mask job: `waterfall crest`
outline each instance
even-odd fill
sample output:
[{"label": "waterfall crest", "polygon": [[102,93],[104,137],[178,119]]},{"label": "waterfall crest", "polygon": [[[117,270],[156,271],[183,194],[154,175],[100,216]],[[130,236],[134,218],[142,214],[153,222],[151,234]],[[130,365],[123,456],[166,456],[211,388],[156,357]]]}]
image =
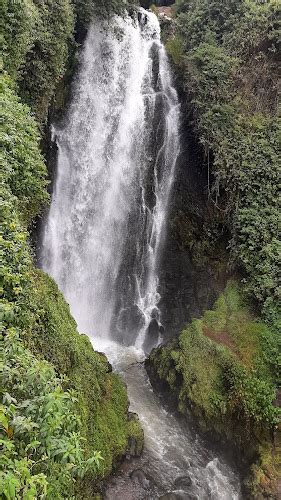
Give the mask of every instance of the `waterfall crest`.
[{"label": "waterfall crest", "polygon": [[169,199],[179,147],[179,105],[176,91],[173,87],[166,52],[160,40],[160,28],[156,15],[140,9],[137,17],[117,17],[109,22],[96,22],[90,28],[82,55],[80,74],[75,86],[73,100],[64,123],[53,127],[53,137],[58,147],[58,165],[52,201],[43,236],[41,256],[42,267],[55,279],[70,305],[72,313],[77,321],[79,330],[95,336],[112,337],[127,345],[143,346],[148,331],[156,344],[162,327],[159,308],[158,269],[165,232]]}]

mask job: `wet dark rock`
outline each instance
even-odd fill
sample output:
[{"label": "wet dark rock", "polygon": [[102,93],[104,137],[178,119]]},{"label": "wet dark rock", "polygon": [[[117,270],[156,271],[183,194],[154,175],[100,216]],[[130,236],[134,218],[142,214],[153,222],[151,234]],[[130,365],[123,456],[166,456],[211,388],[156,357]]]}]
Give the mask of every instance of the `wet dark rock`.
[{"label": "wet dark rock", "polygon": [[145,474],[141,469],[136,469],[131,472],[130,477],[132,480],[137,481],[141,486],[145,488],[149,487],[150,483]]},{"label": "wet dark rock", "polygon": [[175,487],[181,489],[188,488],[192,485],[192,481],[190,477],[191,476],[185,475],[183,476],[179,476],[176,478],[174,483]]},{"label": "wet dark rock", "polygon": [[183,500],[183,498],[187,498],[182,495],[183,494],[172,492],[168,492],[163,495],[157,498],[160,500]]},{"label": "wet dark rock", "polygon": [[139,418],[137,414],[138,413],[130,412],[128,414],[128,421],[135,420]]},{"label": "wet dark rock", "polygon": [[214,272],[213,262],[210,257],[215,258],[215,253],[211,256],[204,253],[198,257],[194,249],[203,237],[203,228],[207,215],[207,204],[205,195],[206,177],[206,169],[204,165],[204,158],[201,150],[191,129],[185,124],[183,128],[182,151],[178,159],[175,179],[171,195],[170,210],[165,243],[160,264],[159,281],[159,291],[161,298],[158,306],[161,312],[161,322],[165,328],[164,337],[165,342],[176,336],[192,318],[200,317],[203,311],[212,307],[224,284],[223,270],[221,274]]},{"label": "wet dark rock", "polygon": [[164,329],[161,324],[160,325],[155,317],[153,318],[152,318],[148,327],[148,328],[145,340],[143,346],[144,352],[149,353],[152,349],[152,348],[156,346],[158,342],[159,333],[161,333],[161,330],[165,330]]},{"label": "wet dark rock", "polygon": [[147,23],[147,15],[143,14],[142,12],[138,12],[138,21],[141,27],[145,26]]},{"label": "wet dark rock", "polygon": [[159,326],[158,322],[156,318],[153,318],[150,322],[148,329],[148,334],[151,335],[158,335],[159,327]]},{"label": "wet dark rock", "polygon": [[138,415],[132,412],[128,412],[128,418],[129,426],[131,435],[129,436],[128,443],[128,447],[126,457],[128,460],[132,457],[140,457],[143,449],[144,443],[144,433],[139,421]]},{"label": "wet dark rock", "polygon": [[127,458],[140,456],[141,453],[138,448],[139,448],[138,442],[136,438],[134,437],[130,437],[128,443],[128,451],[126,456]]}]

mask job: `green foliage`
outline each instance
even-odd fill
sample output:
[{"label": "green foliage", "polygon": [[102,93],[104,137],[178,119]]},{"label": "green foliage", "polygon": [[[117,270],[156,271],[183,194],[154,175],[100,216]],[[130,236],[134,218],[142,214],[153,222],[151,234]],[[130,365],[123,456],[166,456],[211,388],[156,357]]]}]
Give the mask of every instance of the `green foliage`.
[{"label": "green foliage", "polygon": [[120,14],[128,5],[127,0],[95,0],[97,1],[89,0],[74,0],[75,11],[77,15],[79,25],[86,27],[92,18],[95,16],[107,17],[113,14]]},{"label": "green foliage", "polygon": [[1,295],[5,303],[5,310],[3,304],[1,321],[11,321],[14,317],[16,312],[15,303],[19,300],[21,301],[28,291],[30,276],[29,272],[31,264],[31,259],[27,244],[27,233],[19,222],[18,214],[15,208],[17,200],[4,185],[2,185],[0,198],[1,214],[3,218],[0,230],[0,240],[1,244],[0,248],[1,264],[0,270],[1,284]]},{"label": "green foliage", "polygon": [[21,93],[24,99],[36,112],[37,117],[42,120],[46,114],[50,101],[57,83],[63,76],[68,54],[68,48],[73,33],[74,21],[73,10],[69,0],[49,1],[36,2],[38,11],[38,16],[31,48],[26,54],[24,64],[20,69],[19,82]]},{"label": "green foliage", "polygon": [[[261,422],[265,429],[275,427],[279,411],[271,404],[275,398],[274,382],[277,375],[278,359],[277,337],[270,331],[266,325],[253,319],[248,309],[244,304],[241,293],[234,282],[229,282],[225,292],[220,296],[212,311],[206,311],[201,320],[195,320],[184,330],[180,336],[178,345],[169,345],[152,352],[150,359],[157,369],[158,376],[167,381],[172,388],[175,380],[174,369],[181,374],[182,386],[177,388],[180,392],[180,399],[187,398],[194,406],[195,411],[200,412],[209,425],[216,426],[216,418],[221,426],[220,418],[224,419],[235,428],[237,415],[242,419],[246,428],[253,434]],[[218,409],[222,405],[223,409],[223,415],[218,414]]]},{"label": "green foliage", "polygon": [[26,54],[31,47],[33,42],[33,32],[38,15],[35,3],[31,0],[21,1],[2,0],[1,5],[1,26],[2,48],[2,54],[4,67],[13,78],[16,78],[17,73],[25,58]]},{"label": "green foliage", "polygon": [[249,375],[245,369],[240,365],[228,361],[224,367],[224,371],[223,375],[224,381],[224,386],[228,391],[228,397],[231,406],[231,410],[237,413],[239,417],[246,420],[251,430],[258,425],[262,425],[263,430],[267,428],[271,429],[278,425],[280,414],[280,410],[272,405],[275,398],[275,392],[274,387],[269,385],[267,381],[259,379],[255,376]]},{"label": "green foliage", "polygon": [[280,242],[277,237],[279,222],[277,183],[280,164],[278,157],[278,136],[280,129],[277,117],[277,82],[278,4],[275,0],[268,2],[257,2],[250,0],[232,1],[212,0],[184,0],[177,3],[177,25],[175,37],[168,41],[167,45],[175,63],[179,65],[188,99],[192,106],[196,129],[207,158],[209,185],[209,198],[220,213],[224,215],[224,222],[231,234],[230,246],[232,258],[244,276],[245,287],[251,297],[255,299],[264,317],[277,328],[280,311],[278,306],[280,295],[277,278],[278,255],[280,251]]},{"label": "green foliage", "polygon": [[203,318],[203,329],[206,335],[218,342],[224,343],[242,362],[244,366],[250,372],[269,383],[278,386],[280,382],[279,351],[280,344],[279,335],[274,329],[270,329],[267,324],[255,318],[246,303],[244,295],[235,282],[229,281],[223,294],[221,294],[211,311],[206,311]]},{"label": "green foliage", "polygon": [[86,440],[86,450],[89,456],[97,449],[102,453],[103,461],[98,472],[98,477],[103,477],[110,471],[115,460],[126,452],[128,441],[130,435],[127,420],[128,400],[125,387],[119,376],[110,373],[110,367],[105,356],[94,351],[87,336],[77,334],[77,326],[70,313],[69,307],[65,301],[55,282],[42,271],[36,270],[32,276],[32,285],[27,299],[22,305],[18,319],[18,323],[25,332],[25,342],[34,353],[39,357],[43,354],[45,359],[52,362],[58,372],[67,375],[70,387],[75,388],[79,401],[79,410]]},{"label": "green foliage", "polygon": [[86,460],[83,447],[84,441],[80,430],[81,424],[77,410],[77,396],[73,390],[64,391],[62,387],[64,379],[56,376],[53,366],[47,362],[36,359],[34,355],[24,347],[15,329],[10,328],[2,339],[3,346],[2,375],[2,387],[1,392],[2,404],[0,408],[1,442],[2,452],[0,462],[0,492],[6,499],[25,498],[36,498],[41,496],[45,498],[64,498],[73,494],[75,477],[82,477],[90,470],[95,469],[100,465],[101,457],[99,453],[94,453],[90,459]]},{"label": "green foliage", "polygon": [[0,136],[2,167],[1,175],[10,188],[12,194],[16,196],[18,200],[18,208],[25,222],[30,222],[31,218],[38,214],[42,205],[46,203],[48,199],[48,195],[46,191],[47,180],[46,179],[47,171],[39,147],[39,138],[38,129],[35,121],[31,116],[29,108],[21,103],[15,92],[10,79],[6,76],[2,76],[0,80],[0,106],[3,123],[1,127]]},{"label": "green foliage", "polygon": [[21,97],[29,105],[41,124],[46,122],[48,109],[55,90],[62,79],[70,56],[72,57],[77,47],[75,36],[81,41],[86,32],[86,28],[93,16],[107,16],[115,12],[121,12],[127,5],[126,0],[108,0],[104,1],[82,0],[15,0],[2,0],[0,10],[3,53],[3,67],[18,84]]},{"label": "green foliage", "polygon": [[183,41],[181,36],[179,35],[174,36],[174,37],[167,40],[166,47],[167,51],[172,58],[174,64],[181,66],[183,62]]},{"label": "green foliage", "polygon": [[120,377],[113,373],[106,381],[106,396],[97,409],[93,417],[94,439],[95,447],[102,450],[104,461],[102,465],[102,471],[104,477],[111,471],[115,461],[122,457],[127,448],[129,433],[129,429],[127,419],[128,402],[125,385],[121,382]]},{"label": "green foliage", "polygon": [[[60,78],[62,78],[67,60],[68,48],[73,35],[74,25],[74,19],[73,6],[69,0],[45,0],[39,1],[35,0],[7,1],[2,6],[2,18],[4,26],[4,68],[18,81],[21,95],[34,111],[40,122],[45,119],[48,107],[56,85]],[[16,48],[20,45],[20,51]]]},{"label": "green foliage", "polygon": [[144,433],[139,421],[137,417],[133,414],[134,415],[131,414],[128,424],[129,447],[130,443],[133,448],[134,455],[139,456],[140,456],[143,449],[144,441]]}]

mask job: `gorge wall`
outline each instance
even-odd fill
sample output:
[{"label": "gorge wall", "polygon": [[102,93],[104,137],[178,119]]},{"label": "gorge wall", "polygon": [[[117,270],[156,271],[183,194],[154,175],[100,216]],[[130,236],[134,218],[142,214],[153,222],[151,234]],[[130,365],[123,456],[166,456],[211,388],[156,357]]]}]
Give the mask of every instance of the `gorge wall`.
[{"label": "gorge wall", "polygon": [[207,183],[208,185],[207,167],[203,151],[197,141],[193,131],[189,124],[188,118],[182,125],[181,148],[171,202],[166,241],[160,273],[160,290],[163,321],[165,328],[164,340],[167,340],[178,334],[185,325],[195,317],[200,317],[203,311],[211,307],[226,283],[227,275],[227,257],[224,249],[225,239],[225,233],[222,229],[214,244],[210,243],[208,235],[208,230],[212,216],[212,208],[208,202]]},{"label": "gorge wall", "polygon": [[185,414],[193,413],[202,427],[236,443],[252,467],[247,482],[251,498],[278,497],[278,452],[280,448],[278,387],[280,383],[280,373],[277,360],[279,347],[280,313],[278,297],[277,270],[277,204],[276,177],[278,169],[276,133],[278,128],[277,95],[276,25],[278,8],[274,1],[267,4],[252,2],[183,2],[173,9],[174,18],[170,21],[165,20],[165,34],[166,46],[174,62],[189,122],[204,152],[205,180],[202,187],[205,194],[205,205],[203,221],[195,217],[193,211],[179,213],[182,221],[179,240],[185,248],[184,254],[188,266],[190,253],[194,262],[205,262],[223,288],[227,277],[232,278],[212,309],[183,329],[179,338],[153,351],[146,364],[153,383],[162,385],[176,398],[179,411]]}]

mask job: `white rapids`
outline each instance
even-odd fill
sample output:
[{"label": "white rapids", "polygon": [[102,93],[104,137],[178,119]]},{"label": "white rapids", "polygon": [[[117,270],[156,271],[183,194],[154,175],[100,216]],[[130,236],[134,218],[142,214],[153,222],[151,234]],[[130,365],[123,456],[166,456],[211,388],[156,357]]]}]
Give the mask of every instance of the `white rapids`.
[{"label": "white rapids", "polygon": [[[239,498],[239,480],[230,467],[208,450],[207,445],[163,408],[159,399],[153,392],[143,366],[144,353],[160,342],[162,331],[159,288],[159,269],[169,210],[169,203],[180,147],[180,108],[177,93],[173,86],[167,55],[161,42],[159,22],[154,14],[141,9],[135,17],[116,17],[108,22],[96,22],[90,27],[82,54],[79,75],[74,86],[73,99],[64,122],[53,126],[53,139],[57,146],[57,169],[51,204],[42,236],[40,255],[41,267],[55,279],[69,304],[80,331],[88,334],[96,348],[105,352],[116,370],[121,373],[128,386],[131,409],[139,414],[145,433],[145,448],[141,461],[148,466],[158,485],[158,492],[173,491],[185,495],[173,484],[176,478],[188,472],[193,493],[182,498],[214,499],[227,500]],[[153,489],[147,498],[158,498]]]},{"label": "white rapids", "polygon": [[[154,393],[143,365],[144,353],[135,347],[124,347],[112,341],[97,338],[93,340],[93,344],[96,349],[105,352],[112,364],[126,382],[130,403],[130,410],[138,414],[145,434],[145,446],[143,454],[135,466],[143,470],[155,485],[148,490],[147,496],[137,496],[135,492],[132,496],[127,496],[131,500],[145,499],[155,500],[167,491],[178,495],[177,499],[218,500],[240,500],[241,496],[238,476],[221,456],[208,449],[206,442],[192,429],[164,408],[158,396]],[[119,484],[115,481],[113,495],[105,496],[105,500],[118,500],[123,494],[122,477],[119,492],[118,488]],[[183,477],[183,485],[179,480]]]}]

